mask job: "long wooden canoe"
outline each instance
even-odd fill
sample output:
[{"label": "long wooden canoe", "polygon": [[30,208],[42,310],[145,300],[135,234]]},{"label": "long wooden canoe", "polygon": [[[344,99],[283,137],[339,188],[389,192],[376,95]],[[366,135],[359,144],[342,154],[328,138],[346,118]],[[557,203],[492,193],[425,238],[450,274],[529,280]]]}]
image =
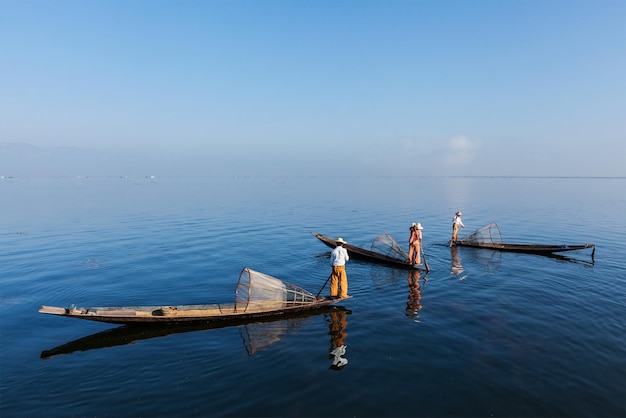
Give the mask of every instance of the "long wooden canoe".
[{"label": "long wooden canoe", "polygon": [[[387,255],[362,248],[351,244],[343,244],[351,258],[370,261],[385,264],[390,266],[399,267],[412,270],[416,269],[419,270],[426,270],[421,264],[415,265],[409,262],[408,258],[404,258],[404,259],[392,257]],[[312,235],[319,239],[323,243],[327,246],[334,249],[336,246],[336,239],[325,236],[316,232],[312,232]]]},{"label": "long wooden canoe", "polygon": [[567,245],[537,244],[487,243],[480,243],[461,241],[457,241],[455,245],[461,246],[490,249],[493,250],[528,253],[545,254],[549,254],[570,251],[581,250],[589,248],[595,249],[595,244]]},{"label": "long wooden canoe", "polygon": [[588,243],[575,245],[555,244],[530,244],[508,243],[503,243],[498,225],[493,222],[463,237],[455,243],[450,243],[453,245],[494,250],[501,251],[547,255],[570,251],[582,250],[592,248],[591,258],[593,263],[595,251],[595,244]]},{"label": "long wooden canoe", "polygon": [[275,316],[311,310],[330,305],[348,298],[317,297],[303,289],[268,275],[244,267],[240,275],[234,303],[167,306],[96,307],[78,307],[73,304],[67,307],[41,306],[39,313],[62,316],[79,319],[118,324],[157,323],[182,323],[228,321]]},{"label": "long wooden canoe", "polygon": [[[236,318],[231,321],[225,321],[204,322],[200,321],[179,323],[141,323],[130,325],[122,325],[116,328],[112,328],[74,340],[41,352],[41,358],[46,359],[57,355],[70,354],[75,352],[126,345],[142,340],[164,337],[174,334],[219,329],[227,327],[243,327],[249,334],[250,329],[261,328],[265,325],[284,324],[284,327],[272,327],[271,330],[281,330],[292,329],[295,324],[308,319],[316,315],[326,314],[332,312],[344,312],[348,314],[352,312],[340,305],[326,305],[315,309],[298,312],[291,312],[280,315],[255,318],[253,321],[242,318]],[[248,341],[246,350],[253,351],[247,347],[252,342]],[[256,341],[254,346],[258,346],[260,342]]]},{"label": "long wooden canoe", "polygon": [[314,302],[306,304],[270,301],[265,303],[256,303],[254,307],[250,307],[245,310],[238,310],[235,304],[217,304],[195,305],[163,306],[109,307],[93,307],[89,308],[77,307],[62,308],[64,307],[43,306],[39,309],[39,313],[49,314],[74,318],[116,324],[151,323],[175,323],[233,321],[239,319],[249,319],[282,315],[292,313],[311,310],[330,305],[348,298],[340,298],[320,297]]}]

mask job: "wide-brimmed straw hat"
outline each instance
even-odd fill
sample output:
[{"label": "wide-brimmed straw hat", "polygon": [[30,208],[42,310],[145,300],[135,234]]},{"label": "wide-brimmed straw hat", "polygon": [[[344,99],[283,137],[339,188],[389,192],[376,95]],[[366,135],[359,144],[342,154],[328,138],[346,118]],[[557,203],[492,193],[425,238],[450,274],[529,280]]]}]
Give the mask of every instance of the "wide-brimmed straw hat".
[{"label": "wide-brimmed straw hat", "polygon": [[336,243],[341,244],[347,244],[347,242],[342,239],[344,238],[339,237],[336,241]]},{"label": "wide-brimmed straw hat", "polygon": [[414,221],[411,226],[412,227],[416,227],[417,225]]},{"label": "wide-brimmed straw hat", "polygon": [[418,230],[422,230],[423,228],[421,224],[422,223],[417,223],[417,224],[416,226]]}]

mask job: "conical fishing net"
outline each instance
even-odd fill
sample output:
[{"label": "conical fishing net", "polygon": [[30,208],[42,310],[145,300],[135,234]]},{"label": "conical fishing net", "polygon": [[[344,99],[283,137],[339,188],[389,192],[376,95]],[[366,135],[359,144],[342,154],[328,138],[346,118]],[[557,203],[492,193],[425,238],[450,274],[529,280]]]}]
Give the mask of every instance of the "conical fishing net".
[{"label": "conical fishing net", "polygon": [[499,228],[496,223],[491,223],[461,238],[461,242],[469,242],[481,244],[501,244],[502,240]]},{"label": "conical fishing net", "polygon": [[287,283],[268,275],[252,270],[248,268],[244,268],[240,275],[236,291],[235,312],[255,312],[292,307],[314,303],[316,300],[315,296],[309,292],[294,285]]},{"label": "conical fishing net", "polygon": [[402,248],[393,238],[390,234],[381,234],[374,239],[371,246],[372,251],[403,261],[408,261],[408,255]]}]

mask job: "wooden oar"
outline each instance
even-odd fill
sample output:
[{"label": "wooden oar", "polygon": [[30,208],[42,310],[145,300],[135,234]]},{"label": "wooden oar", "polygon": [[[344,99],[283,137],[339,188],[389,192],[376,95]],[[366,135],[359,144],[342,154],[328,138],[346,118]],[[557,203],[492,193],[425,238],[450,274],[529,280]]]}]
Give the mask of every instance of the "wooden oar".
[{"label": "wooden oar", "polygon": [[593,249],[591,255],[592,264],[596,263],[595,262],[594,258],[595,252],[595,248],[596,250],[595,244],[593,244]]},{"label": "wooden oar", "polygon": [[426,273],[430,272],[430,269],[426,259],[425,254],[423,250],[423,247],[420,247],[422,255],[422,257],[424,260],[424,264],[426,271]]},{"label": "wooden oar", "polygon": [[319,296],[332,276],[332,273],[331,273],[322,287],[318,293],[317,292],[316,298],[319,297]]}]

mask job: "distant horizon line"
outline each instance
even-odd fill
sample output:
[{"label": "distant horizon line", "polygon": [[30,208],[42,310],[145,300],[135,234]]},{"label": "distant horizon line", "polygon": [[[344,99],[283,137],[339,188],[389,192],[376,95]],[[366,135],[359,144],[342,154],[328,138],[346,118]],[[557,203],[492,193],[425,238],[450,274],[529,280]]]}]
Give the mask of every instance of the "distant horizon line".
[{"label": "distant horizon line", "polygon": [[[63,176],[47,175],[20,176],[16,175],[0,175],[0,180],[23,178],[31,179],[36,178],[69,179],[167,179],[194,178],[198,179],[203,178],[325,178],[330,176],[316,175],[248,175],[250,174],[238,175],[234,174],[232,175],[200,175],[196,176],[184,175],[179,176],[175,175],[167,175],[163,176],[153,175],[134,176],[120,175],[93,176],[89,175]],[[358,178],[500,178],[505,179],[509,178],[546,179],[626,179],[626,176],[556,176],[558,175],[546,176],[516,175],[372,175],[348,176],[344,175],[343,179]]]}]

